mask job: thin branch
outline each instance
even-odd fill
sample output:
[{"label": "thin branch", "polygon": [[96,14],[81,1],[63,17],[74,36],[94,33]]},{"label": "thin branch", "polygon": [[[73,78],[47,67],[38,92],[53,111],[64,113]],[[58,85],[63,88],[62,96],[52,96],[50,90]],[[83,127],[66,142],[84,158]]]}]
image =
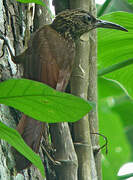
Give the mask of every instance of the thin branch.
[{"label": "thin branch", "polygon": [[99,148],[95,150],[97,154],[97,152],[98,152],[105,147],[106,147],[106,155],[108,152],[108,146],[107,148],[108,144],[108,140],[107,137],[102,134],[98,133],[90,133],[93,134],[98,135],[103,137],[105,141],[105,144],[103,145]]}]

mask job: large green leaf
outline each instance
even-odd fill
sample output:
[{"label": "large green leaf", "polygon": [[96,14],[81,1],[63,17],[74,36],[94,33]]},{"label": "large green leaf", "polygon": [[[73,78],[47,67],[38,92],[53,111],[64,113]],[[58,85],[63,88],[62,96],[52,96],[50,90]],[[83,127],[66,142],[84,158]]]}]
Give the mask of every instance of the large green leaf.
[{"label": "large green leaf", "polygon": [[[1,104],[5,104],[13,107],[21,111],[34,118],[42,121],[54,123],[57,122],[69,121],[72,122],[78,120],[88,112],[91,108],[87,101],[75,96],[66,93],[62,93],[57,91],[53,89],[48,86],[41,83],[29,80],[23,79],[13,79],[0,83],[0,102]],[[25,143],[18,132],[17,131],[6,126],[0,122],[0,139],[4,139],[14,147],[32,162],[35,166],[39,168],[43,176],[44,176],[44,169],[40,159],[38,155],[31,150]]]},{"label": "large green leaf", "polygon": [[91,107],[88,102],[78,97],[65,93],[59,92],[53,89],[48,86],[38,82],[25,79],[13,79],[0,83],[0,103],[6,105],[11,106],[38,120],[43,121],[50,123],[61,122],[72,122],[76,121],[80,119],[90,111]]},{"label": "large green leaf", "polygon": [[26,145],[24,141],[21,137],[19,133],[15,130],[11,128],[8,127],[1,122],[0,123],[0,139],[2,139],[6,141],[14,147],[20,152],[34,164],[40,171],[43,177],[44,175],[44,167],[41,160],[39,156],[30,149],[32,148],[30,148]]},{"label": "large green leaf", "polygon": [[[129,59],[132,59],[133,55],[133,19],[133,14],[122,12],[117,12],[115,13],[111,13],[100,18],[102,19],[106,19],[106,20],[114,22],[123,26],[128,29],[129,32],[124,32],[116,30],[103,29],[99,29],[98,32],[98,66],[100,70],[104,68],[106,68],[114,64],[119,63],[123,61],[125,61]],[[105,76],[105,77],[116,80],[124,86],[130,95],[131,96],[133,96],[133,70],[133,66],[131,63],[130,65],[115,71],[106,75]]]}]

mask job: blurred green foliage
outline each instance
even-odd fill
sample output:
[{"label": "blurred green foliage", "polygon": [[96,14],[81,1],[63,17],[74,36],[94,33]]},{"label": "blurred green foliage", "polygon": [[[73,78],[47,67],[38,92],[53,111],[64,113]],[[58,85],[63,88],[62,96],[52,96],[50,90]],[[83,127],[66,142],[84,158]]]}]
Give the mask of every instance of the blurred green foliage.
[{"label": "blurred green foliage", "polygon": [[[133,93],[133,65],[130,64],[126,66],[101,77],[101,75],[98,79],[98,100],[99,104],[98,107],[100,126],[100,133],[104,134],[108,139],[109,143],[108,148],[109,153],[106,155],[103,150],[102,160],[102,164],[103,180],[114,180],[121,179],[117,177],[118,170],[123,164],[133,160],[132,149],[133,151],[133,99],[132,101]],[[107,0],[101,7],[98,7],[98,15],[105,15],[99,18],[101,18],[121,25],[128,29],[128,33],[113,30],[99,29],[98,32],[98,69],[101,70],[108,67],[108,68],[114,64],[126,61],[133,58],[133,20],[132,22],[133,16],[133,5],[132,7],[133,0]],[[101,146],[103,143],[103,139],[102,141],[100,137]],[[114,12],[116,11],[127,11],[125,12]]]}]

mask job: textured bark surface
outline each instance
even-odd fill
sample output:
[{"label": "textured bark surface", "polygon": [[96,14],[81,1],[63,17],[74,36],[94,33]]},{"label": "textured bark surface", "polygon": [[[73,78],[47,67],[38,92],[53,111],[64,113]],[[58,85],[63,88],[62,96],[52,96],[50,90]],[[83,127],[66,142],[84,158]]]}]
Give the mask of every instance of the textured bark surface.
[{"label": "textured bark surface", "polygon": [[[0,19],[1,31],[0,33],[5,35],[9,40],[15,55],[17,55],[21,52],[27,47],[27,43],[30,37],[30,32],[32,32],[33,27],[34,9],[35,5],[33,4],[25,4],[17,3],[16,1],[8,0],[1,0],[0,3]],[[31,180],[37,179],[41,180],[42,178],[39,171],[34,167],[33,166],[27,170],[23,170],[22,174],[16,174],[16,172],[14,168],[14,160],[12,155],[10,151],[10,146],[6,143],[3,141],[1,141],[0,146],[0,160],[1,158],[0,165],[0,179],[4,180],[5,179],[18,179],[16,180],[23,179],[33,179]],[[1,59],[0,64],[1,71],[0,76],[0,80],[3,81],[12,78],[17,78],[21,77],[22,73],[23,72],[22,67],[16,66],[12,61],[9,53],[8,52],[6,47],[4,47],[5,53],[3,58]],[[1,105],[0,112],[0,120],[9,126],[15,128],[16,124],[19,121],[21,114],[12,108],[7,107],[3,105]],[[2,48],[3,47],[3,43],[1,40],[0,42],[0,48]],[[43,154],[41,150],[41,154]]]},{"label": "textured bark surface", "polygon": [[[0,25],[1,29],[0,33],[1,33],[7,36],[10,40],[11,45],[15,48],[15,52],[20,52],[20,50],[22,46],[22,42],[20,43],[18,38],[22,37],[22,30],[23,32],[22,28],[20,34],[20,25],[18,24],[18,20],[15,16],[15,14],[18,14],[20,18],[22,17],[19,10],[20,10],[17,5],[17,3],[11,3],[11,1],[1,0],[0,3]],[[12,154],[11,155],[10,145],[6,143],[7,142],[1,140],[0,143],[0,179],[4,180],[5,179],[17,179],[14,175],[14,171],[13,166],[14,168],[14,162]],[[9,79],[13,77],[20,77],[20,71],[17,72],[17,68],[16,67],[12,62],[9,54],[6,50],[6,48],[3,49],[5,49],[5,53],[4,57],[0,59],[0,66],[1,70],[0,77],[0,81],[3,81]],[[15,127],[15,121],[13,120],[18,120],[19,114],[18,112],[13,109],[5,106],[4,105],[0,105],[0,121],[11,127]],[[4,42],[0,41],[0,50],[3,46],[3,43]]]},{"label": "textured bark surface", "polygon": [[58,0],[53,0],[53,4],[55,7],[56,14],[57,14],[62,11],[66,9],[70,9],[70,4],[69,0],[60,0],[62,1]]},{"label": "textured bark surface", "polygon": [[[78,171],[78,179],[83,180],[96,180],[97,178],[93,153],[92,148],[90,136],[90,130],[91,132],[89,125],[88,116],[85,116],[84,118],[77,122],[73,124],[73,134],[76,152],[78,157],[79,166]],[[88,93],[88,86],[90,89],[89,82],[91,77],[90,76],[90,69],[91,69],[89,61],[91,46],[90,48],[90,43],[89,39],[90,33],[87,34],[80,38],[80,39],[77,43],[77,52],[75,60],[75,66],[72,74],[71,81],[71,88],[72,94],[79,96],[83,98],[87,99]],[[73,8],[81,8],[86,10],[90,12],[91,6],[91,0],[84,0],[82,1],[80,0],[70,1],[70,7]]]},{"label": "textured bark surface", "polygon": [[60,162],[62,164],[55,166],[56,176],[57,180],[63,180],[61,179],[68,180],[77,180],[77,157],[74,148],[71,136],[69,129],[68,123],[59,123],[55,124],[52,124],[50,128],[51,130],[51,132],[52,142],[55,149],[55,154],[54,156],[55,160]]}]

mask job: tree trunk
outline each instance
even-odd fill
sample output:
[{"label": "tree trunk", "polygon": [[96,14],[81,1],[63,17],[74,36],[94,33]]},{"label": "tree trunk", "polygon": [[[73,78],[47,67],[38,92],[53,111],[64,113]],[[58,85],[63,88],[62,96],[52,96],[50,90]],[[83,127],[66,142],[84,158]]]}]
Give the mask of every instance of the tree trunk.
[{"label": "tree trunk", "polygon": [[[44,8],[40,7],[42,11],[41,16],[39,13],[39,6],[36,6],[36,10],[37,10],[38,7],[38,12],[36,11],[35,10],[35,4],[29,3],[31,4],[24,4],[15,2],[17,1],[7,0],[0,0],[0,17],[1,15],[0,21],[1,29],[0,33],[5,35],[10,41],[12,48],[13,49],[15,53],[13,54],[17,55],[20,54],[21,50],[23,50],[27,47],[27,43],[30,37],[30,33],[36,28],[34,25],[34,16],[36,21],[37,17],[38,19],[38,25],[36,22],[37,28],[49,22],[51,22],[51,16],[48,12],[46,8]],[[5,179],[18,179],[16,180],[23,179],[27,180],[29,179],[33,179],[31,180],[37,179],[41,180],[44,179],[40,174],[39,170],[32,166],[28,169],[23,171],[22,175],[18,173],[16,177],[14,174],[16,174],[14,167],[15,163],[11,152],[10,147],[7,143],[1,140],[0,147],[0,159],[4,159],[0,162],[0,179],[4,180]],[[12,78],[20,78],[22,75],[22,67],[18,66],[18,68],[12,61],[10,55],[7,50],[4,46],[5,51],[4,56],[1,60],[0,63],[0,71],[1,69],[0,80],[3,81]],[[7,107],[3,105],[1,105],[0,112],[0,121],[11,127],[15,128],[21,116],[21,113],[12,108]],[[45,164],[48,159],[46,159],[46,156],[43,156],[42,150],[40,150],[40,154],[42,158],[42,161],[44,157]],[[0,49],[2,49],[3,43],[4,42],[0,41]],[[45,136],[49,137],[48,136],[47,133],[45,131]],[[47,164],[47,169],[49,168]],[[48,7],[48,3],[47,1],[47,5]]]},{"label": "tree trunk", "polygon": [[[1,29],[0,34],[4,34],[6,36],[10,39],[10,42],[16,53],[19,53],[21,48],[23,47],[22,43],[23,42],[19,39],[23,37],[24,30],[22,26],[21,27],[22,21],[23,23],[22,18],[23,18],[21,13],[23,8],[20,4],[19,7],[16,2],[12,3],[11,1],[4,0],[0,0],[0,23]],[[1,161],[0,162],[0,178],[3,179],[15,179],[14,175],[13,177],[14,171],[14,161],[13,157],[11,153],[10,147],[5,141],[1,140],[0,147],[0,157]],[[11,58],[8,52],[4,47],[5,51],[4,56],[0,60],[0,65],[1,71],[0,80],[3,81],[11,78],[20,77],[21,72],[20,71],[18,66],[18,72],[16,66],[11,60]],[[15,120],[17,121],[19,118],[20,114],[12,108],[7,107],[3,105],[1,105],[0,112],[0,121],[11,127],[15,127],[16,125]],[[3,43],[4,42],[0,41],[0,49],[2,49]]]},{"label": "tree trunk", "polygon": [[[97,95],[97,91],[96,86],[97,88],[96,59],[96,31],[91,31],[90,33],[83,35],[77,43],[77,48],[75,62],[75,67],[74,67],[71,79],[71,90],[72,94],[79,96],[86,99],[87,99],[89,95],[89,100],[97,103],[96,99]],[[93,140],[91,143],[90,132],[93,132],[92,128],[95,126],[97,127],[97,112],[93,112],[90,112],[89,116],[89,120],[88,122],[88,116],[85,116],[84,118],[77,122],[73,124],[73,132],[75,147],[78,158],[79,165],[78,174],[78,178],[81,180],[97,180],[98,176],[94,157],[93,152],[93,147],[94,145],[98,145],[98,141],[94,142]],[[72,0],[74,1],[70,1],[70,7],[73,8],[80,8],[84,9],[88,11],[94,15],[96,15],[97,14],[93,11],[96,10],[95,3],[93,0]],[[97,132],[98,128],[95,128],[94,132]],[[89,123],[89,122],[90,121],[94,123]]]}]

